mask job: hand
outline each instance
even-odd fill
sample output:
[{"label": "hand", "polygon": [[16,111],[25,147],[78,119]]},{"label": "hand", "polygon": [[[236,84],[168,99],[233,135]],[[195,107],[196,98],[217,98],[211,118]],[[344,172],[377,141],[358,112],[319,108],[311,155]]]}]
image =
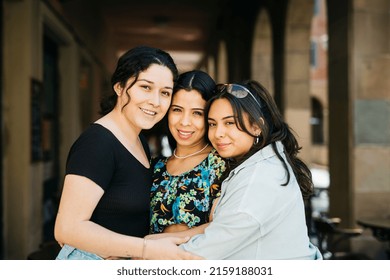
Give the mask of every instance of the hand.
[{"label": "hand", "polygon": [[150,234],[144,237],[146,239],[151,240],[155,240],[168,237],[170,236],[169,234],[161,233],[158,233],[154,234]]},{"label": "hand", "polygon": [[171,225],[165,228],[163,233],[162,233],[151,234],[144,237],[147,239],[157,239],[171,237],[180,237],[184,238],[191,237],[195,235],[204,233],[205,228],[210,224],[206,223],[199,226],[192,227],[190,230],[187,225],[181,224],[177,224]]},{"label": "hand", "polygon": [[146,259],[181,260],[201,260],[205,258],[198,256],[193,254],[182,249],[177,246],[188,241],[190,237],[165,237],[167,238],[155,239],[148,239],[145,247],[144,248],[144,258]]}]

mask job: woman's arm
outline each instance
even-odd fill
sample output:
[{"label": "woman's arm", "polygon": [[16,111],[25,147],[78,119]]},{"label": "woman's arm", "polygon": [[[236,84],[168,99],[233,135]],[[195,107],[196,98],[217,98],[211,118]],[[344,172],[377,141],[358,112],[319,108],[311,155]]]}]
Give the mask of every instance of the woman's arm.
[{"label": "woman's arm", "polygon": [[199,259],[199,257],[181,250],[177,245],[187,241],[185,238],[166,238],[158,240],[150,240],[145,244],[143,238],[134,237],[116,233],[90,221],[93,212],[104,192],[98,185],[86,177],[75,175],[67,175],[65,178],[64,186],[55,226],[55,234],[56,240],[60,243],[67,244],[82,250],[94,253],[104,258],[111,256],[115,256],[127,258],[134,257],[156,259]]},{"label": "woman's arm", "polygon": [[220,198],[219,197],[215,199],[214,199],[209,218],[209,223],[206,223],[196,227],[189,229],[187,225],[183,224],[171,225],[165,228],[164,232],[163,233],[153,234],[148,235],[144,238],[151,239],[158,239],[166,237],[190,237],[194,236],[198,234],[203,234],[205,230],[209,224],[213,220],[213,213],[218,202]]},{"label": "woman's arm", "polygon": [[233,255],[254,242],[258,239],[261,233],[259,226],[260,226],[256,219],[242,208],[241,205],[247,205],[251,203],[256,203],[256,200],[252,202],[251,196],[246,196],[246,185],[245,180],[238,178],[224,186],[230,191],[224,193],[223,197],[219,198],[220,202],[216,202],[214,205],[218,204],[216,213],[212,212],[215,216],[210,224],[205,230],[204,234],[195,235],[190,241],[180,246],[187,251],[200,255],[208,259],[226,259]]},{"label": "woman's arm", "polygon": [[[198,234],[203,234],[205,229],[209,224],[210,223],[206,223],[199,226],[195,227],[189,229],[186,225],[174,225],[167,227],[165,231],[163,233],[151,234],[146,236],[145,238],[150,239],[154,239],[154,240],[163,238],[168,237],[189,238]],[[187,229],[182,229],[185,227]]]},{"label": "woman's arm", "polygon": [[209,227],[206,228],[204,234],[200,234],[193,237],[186,243],[181,245],[180,247],[187,251],[197,254],[207,259],[227,259],[256,241],[260,235],[259,223],[250,216],[245,213],[229,213],[229,215],[223,215],[223,217],[219,211],[219,215],[215,217],[214,221],[210,223]]}]

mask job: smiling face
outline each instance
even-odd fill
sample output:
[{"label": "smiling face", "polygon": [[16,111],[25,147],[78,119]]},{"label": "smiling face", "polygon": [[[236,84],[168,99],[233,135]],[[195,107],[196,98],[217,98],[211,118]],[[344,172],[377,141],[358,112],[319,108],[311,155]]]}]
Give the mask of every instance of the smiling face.
[{"label": "smiling face", "polygon": [[179,89],[174,95],[168,115],[168,123],[170,132],[175,139],[178,147],[184,146],[192,148],[205,145],[205,130],[204,111],[206,103],[199,92],[195,90],[187,91],[183,89]]},{"label": "smiling face", "polygon": [[[210,107],[208,115],[208,125],[209,127],[208,136],[212,144],[221,156],[225,158],[238,158],[246,154],[251,148],[254,142],[254,137],[243,131],[238,129],[236,119],[231,105],[227,99],[216,99]],[[248,116],[244,115],[245,126],[249,131],[255,135],[259,135],[259,129],[255,126],[250,125]]]},{"label": "smiling face", "polygon": [[[147,69],[140,73],[136,83],[130,88],[129,87],[134,80],[134,78],[130,78],[123,89],[119,83],[115,84],[114,89],[118,96],[118,101],[116,107],[116,109],[121,111],[122,114],[128,123],[137,130],[147,129],[151,128],[164,117],[169,108],[172,96],[173,84],[173,76],[171,71],[167,67],[155,64],[153,64]],[[128,104],[124,106],[127,102]]]}]

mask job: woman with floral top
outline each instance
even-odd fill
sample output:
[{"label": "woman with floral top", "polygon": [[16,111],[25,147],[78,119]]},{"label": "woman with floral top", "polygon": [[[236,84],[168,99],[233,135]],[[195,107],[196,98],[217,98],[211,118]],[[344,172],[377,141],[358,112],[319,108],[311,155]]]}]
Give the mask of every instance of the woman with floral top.
[{"label": "woman with floral top", "polygon": [[[187,236],[203,232],[209,221],[213,203],[220,195],[220,186],[219,181],[225,169],[225,162],[212,147],[209,143],[206,136],[206,126],[204,110],[207,102],[214,94],[215,82],[206,72],[195,70],[181,74],[174,88],[171,106],[168,112],[168,124],[169,130],[176,143],[172,156],[159,158],[154,165],[153,184],[151,190],[151,210],[150,233],[164,233],[181,232]],[[191,229],[192,234],[187,229]]]}]

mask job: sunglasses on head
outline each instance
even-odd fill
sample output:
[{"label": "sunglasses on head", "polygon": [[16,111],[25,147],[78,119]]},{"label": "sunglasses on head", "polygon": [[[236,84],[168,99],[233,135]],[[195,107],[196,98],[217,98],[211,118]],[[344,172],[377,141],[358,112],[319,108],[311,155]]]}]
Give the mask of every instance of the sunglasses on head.
[{"label": "sunglasses on head", "polygon": [[239,99],[244,98],[249,94],[253,99],[259,106],[260,108],[262,107],[259,102],[251,92],[245,87],[241,85],[237,84],[218,84],[217,87],[217,92],[221,92],[225,91],[230,94],[234,96]]}]

